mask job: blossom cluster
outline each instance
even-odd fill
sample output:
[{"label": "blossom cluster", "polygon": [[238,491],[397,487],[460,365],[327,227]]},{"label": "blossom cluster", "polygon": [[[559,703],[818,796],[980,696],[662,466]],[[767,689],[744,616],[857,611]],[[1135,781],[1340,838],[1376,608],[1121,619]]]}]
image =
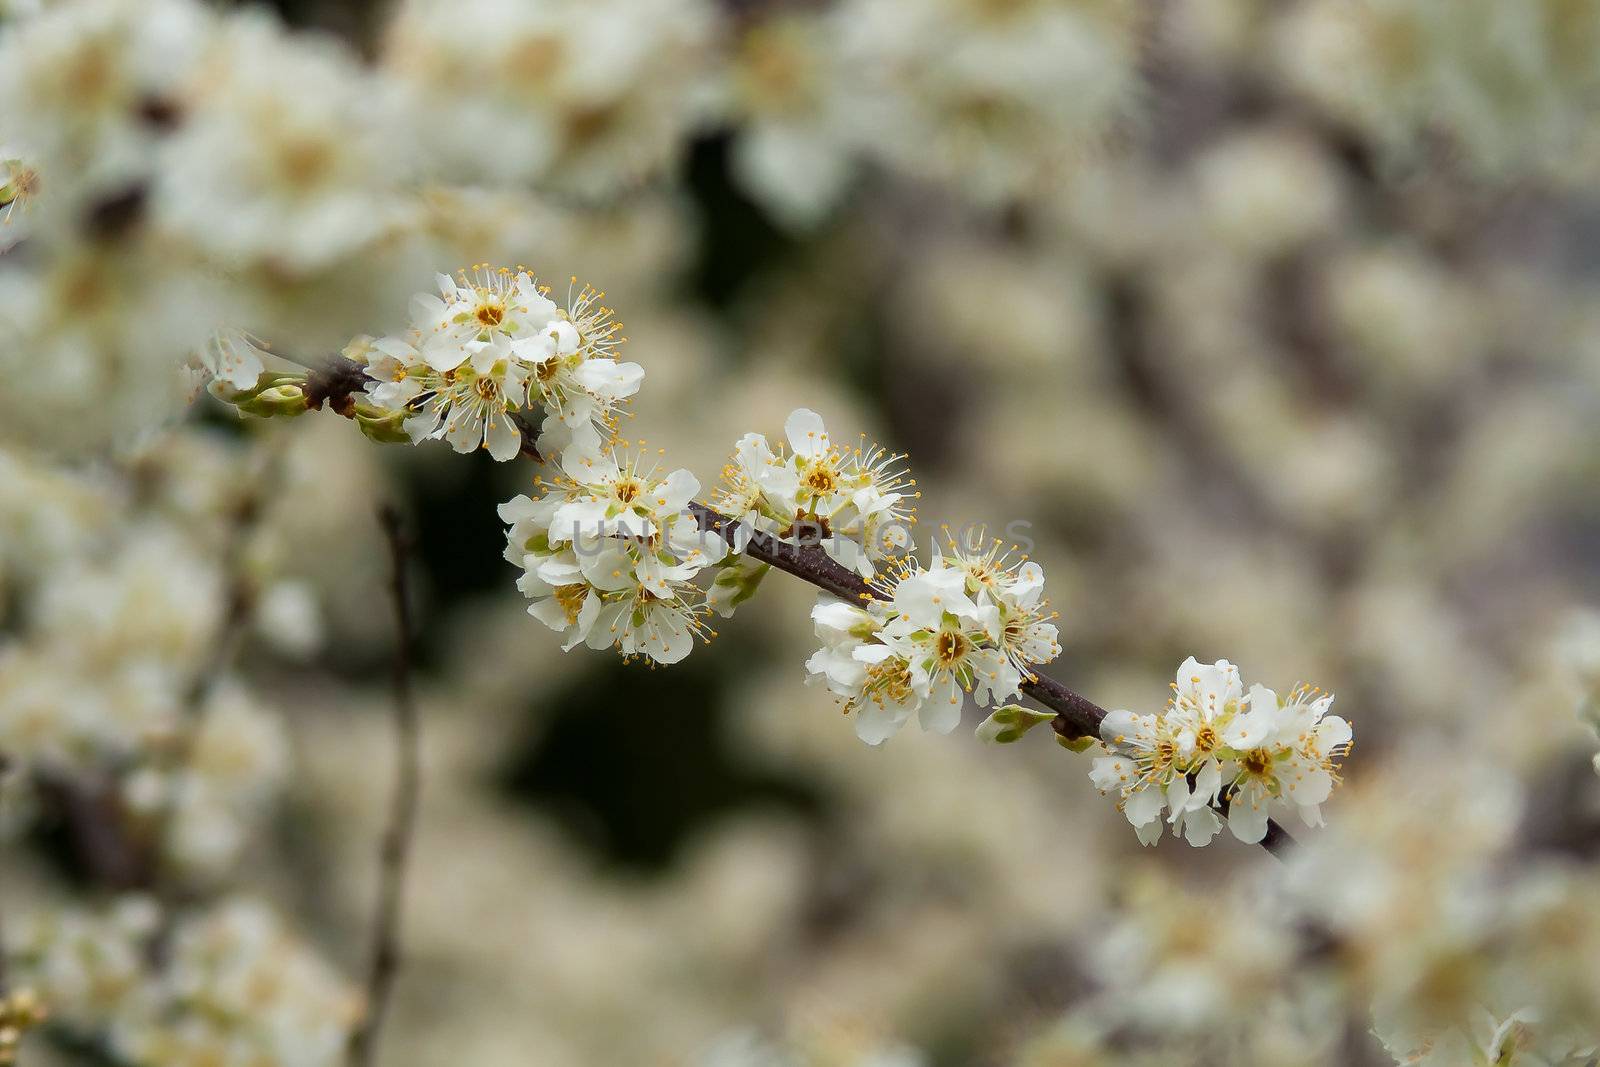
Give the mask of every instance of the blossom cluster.
[{"label": "blossom cluster", "polygon": [[11,988],[37,994],[60,1032],[104,1048],[109,1061],[135,1065],[193,1062],[337,1063],[356,1014],[351,990],[285,921],[233,891],[238,872],[278,809],[293,767],[288,723],[251,675],[220,654],[237,640],[260,662],[297,660],[320,644],[321,615],[315,600],[285,571],[285,511],[272,506],[285,475],[276,453],[256,454],[196,430],[153,441],[102,470],[71,470],[29,453],[0,448],[0,575],[6,633],[0,648],[0,834],[8,848],[44,827],[67,836],[80,874],[152,889],[105,909],[23,894],[26,867],[18,861],[1,930]]},{"label": "blossom cluster", "polygon": [[619,362],[613,354],[623,339],[609,309],[600,304],[604,294],[587,287],[569,294],[563,308],[525,268],[491,268],[482,263],[470,274],[437,277],[439,295],[420,293],[412,299],[410,332],[403,337],[385,337],[362,345],[371,355],[367,373],[378,382],[368,390],[372,400],[383,409],[404,413],[403,428],[413,441],[444,438],[458,453],[484,448],[497,460],[512,460],[522,448],[522,430],[514,416],[537,407],[546,416],[537,447],[547,455],[574,449],[583,456],[596,456],[615,432],[618,405],[637,391],[645,373],[637,363]]},{"label": "blossom cluster", "polygon": [[[68,487],[51,463],[0,451],[0,747],[18,770],[4,779],[0,825],[50,830],[35,775],[110,780],[115,801],[139,831],[168,819],[165,859],[186,875],[212,880],[240,866],[288,772],[283,718],[249,677],[228,677],[186,768],[169,766],[173,722],[225,592],[208,528],[194,512],[134,515],[165,475],[146,456],[106,450],[177,419],[186,390],[168,388],[178,353],[192,348],[240,412],[287,415],[304,402],[274,351],[332,352],[356,330],[373,330],[401,355],[354,348],[374,368],[409,366],[434,392],[357,404],[364,429],[507,451],[503,412],[536,428],[546,403],[526,362],[488,373],[495,389],[521,376],[524,400],[467,395],[423,358],[388,310],[442,264],[534,255],[630,291],[630,325],[649,325],[654,389],[696,387],[760,406],[775,375],[847,359],[864,323],[894,380],[884,417],[913,430],[942,361],[966,372],[930,471],[975,486],[987,506],[1029,508],[1058,603],[1070,590],[1075,672],[1102,686],[1138,675],[1175,635],[1341,665],[1382,695],[1375,747],[1431,730],[1429,744],[1364,761],[1329,833],[1303,835],[1288,900],[1232,867],[1227,883],[1187,892],[1173,877],[1132,882],[1125,866],[1085,858],[1095,814],[1062,808],[1057,777],[951,744],[853,753],[836,719],[788,714],[798,701],[778,678],[751,704],[736,743],[778,750],[862,815],[816,858],[782,826],[731,836],[718,827],[716,857],[625,901],[554,848],[505,849],[503,812],[477,800],[450,810],[452,878],[412,897],[429,917],[413,928],[462,981],[525,974],[553,991],[520,1019],[554,1064],[629,1059],[588,1019],[667,1017],[644,1058],[725,1023],[726,991],[660,979],[750,975],[789,897],[806,897],[795,929],[816,931],[812,869],[954,878],[974,906],[953,914],[895,875],[860,880],[851,913],[861,937],[800,938],[810,982],[891,1020],[909,1004],[960,1005],[931,1043],[980,1037],[989,1019],[1010,1043],[1060,984],[1100,990],[1021,1062],[1345,1064],[1382,1058],[1368,1029],[1403,1063],[1589,1064],[1597,955],[1590,760],[1600,722],[1594,627],[1575,630],[1559,679],[1578,685],[1582,727],[1526,649],[1582,572],[1595,450],[1596,314],[1581,244],[1593,199],[1543,183],[1549,171],[1592,176],[1599,7],[1571,0],[1208,0],[1148,9],[1104,0],[839,0],[828,4],[713,4],[703,0],[405,0],[360,50],[280,27],[249,8],[162,0],[0,0],[0,437],[50,451],[93,450],[98,465]],[[695,215],[717,167],[796,243],[802,268],[741,275],[734,330],[685,295],[682,255],[721,221]],[[1124,810],[1157,804],[1146,834],[1219,835],[1241,763],[1178,754],[1175,772],[1130,798],[1142,750],[1104,740],[1131,764]],[[67,922],[40,932],[49,966],[12,973],[47,990],[52,1005],[153,980],[144,937],[89,945]],[[429,650],[428,704],[561,684],[545,658]],[[567,635],[626,644],[630,597],[554,568],[534,612]],[[456,997],[449,1012],[423,1013],[461,1056],[486,1065],[525,1058],[526,1035],[494,1014],[511,999]],[[487,958],[456,893],[521,903],[532,885],[560,918]],[[894,570],[891,550],[847,506],[818,543],[862,575]],[[754,592],[767,566],[747,554],[713,566],[705,607],[726,613]],[[824,529],[782,485],[746,521],[785,541]],[[470,713],[430,721],[430,746],[447,761],[492,748]],[[0,917],[14,946],[28,892],[69,892],[30,863],[8,876]],[[379,479],[326,426],[294,427],[326,448],[330,486]],[[342,534],[305,559],[328,564],[369,510],[343,502],[299,509]],[[1290,753],[1263,810],[1299,818],[1305,760]],[[381,641],[367,591],[327,600],[360,620],[340,643]],[[1049,713],[1002,705],[979,735],[1009,741]],[[692,635],[706,616],[688,579],[667,584]],[[684,565],[612,539],[636,570]],[[567,458],[560,418],[545,419],[539,451]],[[1526,809],[1481,841],[1482,808]],[[1063,908],[1107,890],[1120,902],[1108,915]],[[963,999],[979,983],[1009,1010],[975,1013]],[[600,931],[606,951],[573,951],[570,928]],[[227,332],[234,322],[273,339],[273,351]],[[681,441],[726,430],[682,419]],[[191,971],[198,981],[241,981],[230,968]],[[257,448],[281,428],[245,423]]]},{"label": "blossom cluster", "polygon": [[811,612],[822,646],[805,664],[811,680],[839,695],[860,739],[876,746],[895,734],[914,713],[924,729],[947,734],[959,724],[965,695],[970,693],[980,705],[995,705],[1017,694],[1034,666],[1051,660],[1060,652],[1056,629],[1042,595],[1045,575],[1036,562],[1012,560],[999,543],[977,553],[952,543],[925,568],[906,561],[883,582],[886,599],[854,604],[824,595]]},{"label": "blossom cluster", "polygon": [[[642,657],[663,665],[683,661],[697,638],[713,635],[706,617],[727,614],[754,593],[768,566],[747,553],[757,536],[797,550],[816,547],[869,582],[858,603],[825,594],[811,613],[822,647],[806,661],[808,681],[826,686],[868,744],[881,745],[915,715],[925,730],[948,733],[960,723],[966,697],[996,710],[979,730],[980,738],[1008,743],[1051,716],[1005,703],[1061,652],[1054,615],[1043,598],[1044,569],[998,540],[980,547],[951,538],[926,568],[908,555],[916,485],[902,466],[904,458],[874,446],[838,447],[816,412],[795,409],[785,422],[786,444],[776,449],[758,432],[739,439],[714,504],[722,522],[733,521],[731,540],[691,509],[701,484],[687,469],[662,473],[655,458],[631,451],[614,438],[616,405],[642,383],[638,365],[617,362],[610,314],[587,289],[567,310],[553,302],[525,269],[478,267],[476,276],[439,277],[440,295],[420,294],[412,301],[412,329],[406,339],[359,337],[346,352],[361,358],[374,382],[369,401],[401,418],[412,443],[445,437],[459,451],[485,450],[507,460],[523,452],[528,431],[517,415],[541,404],[547,428],[540,441],[559,467],[537,498],[521,495],[499,507],[507,526],[505,557],[523,571],[517,587],[533,602],[527,612],[564,637],[564,650],[619,648],[625,658]],[[1185,661],[1173,685],[1174,696],[1162,714],[1112,711],[1099,726],[1108,755],[1096,759],[1090,777],[1103,792],[1113,792],[1141,841],[1153,845],[1168,824],[1192,845],[1206,845],[1222,828],[1224,817],[1234,836],[1245,842],[1263,841],[1272,814],[1296,813],[1306,825],[1320,825],[1320,806],[1338,781],[1337,766],[1352,740],[1344,719],[1327,714],[1333,697],[1305,685],[1285,695],[1254,685],[1246,695],[1236,666]],[[216,374],[249,373],[256,365],[217,344]],[[719,569],[708,593],[696,580],[707,570],[735,556]]]},{"label": "blossom cluster", "polygon": [[905,551],[911,541],[909,528],[914,522],[915,481],[908,477],[902,465],[905,457],[865,443],[852,447],[836,446],[817,413],[803,408],[793,411],[785,422],[786,447],[772,448],[763,434],[749,433],[738,441],[732,461],[724,468],[724,484],[713,505],[721,512],[745,523],[751,529],[792,542],[810,539],[842,564],[869,578],[874,574],[876,565]]},{"label": "blossom cluster", "polygon": [[1122,710],[1110,712],[1100,724],[1101,739],[1110,754],[1095,758],[1090,777],[1102,793],[1112,793],[1143,844],[1155,844],[1167,824],[1195,847],[1208,843],[1226,823],[1237,839],[1254,844],[1265,837],[1270,816],[1294,812],[1308,826],[1321,825],[1320,807],[1338,781],[1338,762],[1349,749],[1353,733],[1344,718],[1327,714],[1334,696],[1308,686],[1297,686],[1282,697],[1271,689],[1254,684],[1246,694],[1238,667],[1225,660],[1203,665],[1190,656],[1179,668],[1165,710],[1148,715]]},{"label": "blossom cluster", "polygon": [[688,470],[678,469],[662,474],[644,456],[615,451],[593,458],[570,450],[562,455],[563,473],[548,483],[539,480],[544,491],[538,500],[522,495],[500,506],[500,517],[509,524],[506,558],[524,569],[517,587],[534,601],[528,613],[565,637],[566,650],[582,643],[597,650],[617,646],[625,656],[642,656],[659,663],[676,663],[692,652],[695,634],[707,634],[705,596],[692,579],[724,556],[727,543],[715,532],[703,531],[688,508],[700,485]]}]

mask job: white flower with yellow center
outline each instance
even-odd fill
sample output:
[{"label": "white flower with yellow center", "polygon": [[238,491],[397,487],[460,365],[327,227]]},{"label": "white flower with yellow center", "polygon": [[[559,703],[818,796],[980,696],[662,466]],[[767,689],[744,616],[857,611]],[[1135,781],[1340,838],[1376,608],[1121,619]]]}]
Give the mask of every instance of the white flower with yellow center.
[{"label": "white flower with yellow center", "polygon": [[[872,745],[888,739],[916,712],[924,729],[947,734],[959,724],[965,694],[971,693],[980,704],[996,704],[1018,692],[1023,677],[994,642],[994,632],[984,624],[985,611],[965,593],[965,573],[936,559],[930,568],[904,567],[895,578],[889,600],[855,606],[826,597],[812,612],[817,631],[825,646],[807,661],[808,673],[845,699],[845,712],[856,716],[857,735]],[[987,616],[997,617],[991,604]]]},{"label": "white flower with yellow center", "polygon": [[535,357],[552,343],[544,331],[557,321],[557,307],[531,274],[521,269],[495,268],[480,263],[470,273],[462,271],[454,278],[441,274],[436,278],[440,294],[420,293],[411,299],[411,325],[424,362],[439,373],[452,370],[485,348],[497,345],[502,352],[510,349],[512,342],[518,342],[516,354],[519,358]]},{"label": "white flower with yellow center", "polygon": [[483,446],[498,460],[509,460],[521,452],[523,427],[512,416],[537,404],[547,415],[537,446],[543,455],[599,456],[614,430],[619,406],[637,391],[644,375],[639,364],[618,362],[612,355],[622,340],[609,310],[598,304],[601,294],[587,287],[569,297],[570,308],[560,308],[531,274],[522,269],[477,267],[454,278],[438,275],[439,294],[421,293],[412,299],[411,328],[406,337],[361,342],[352,358],[364,358],[374,384],[367,395],[378,406],[410,413],[404,425],[413,442],[442,437],[462,452]]},{"label": "white flower with yellow center", "polygon": [[521,352],[534,368],[530,387],[549,416],[537,445],[543,454],[550,455],[573,449],[585,454],[597,454],[615,430],[618,407],[638,391],[645,373],[638,363],[618,361],[613,355],[625,338],[620,337],[621,324],[613,319],[611,310],[600,303],[605,294],[586,285],[574,295],[569,290],[568,309],[558,312],[531,342],[521,342]]},{"label": "white flower with yellow center", "polygon": [[966,591],[978,601],[981,618],[992,642],[1024,677],[1031,677],[1031,666],[1052,661],[1061,652],[1055,618],[1043,596],[1044,574],[1042,566],[1023,557],[1013,561],[1003,542],[996,540],[982,550],[970,550],[952,540],[948,547],[948,563],[966,576]]},{"label": "white flower with yellow center", "polygon": [[1171,723],[1156,715],[1141,715],[1125,710],[1114,710],[1101,721],[1101,738],[1112,754],[1095,758],[1090,773],[1091,781],[1104,794],[1117,793],[1119,808],[1134,827],[1141,842],[1149,846],[1159,839],[1163,829],[1161,815],[1166,805],[1167,793],[1177,775],[1178,743]]},{"label": "white flower with yellow center", "polygon": [[910,543],[908,528],[913,522],[914,483],[901,467],[904,457],[864,443],[845,449],[834,444],[819,415],[807,409],[796,409],[784,423],[787,447],[774,451],[763,435],[751,433],[740,439],[731,462],[724,468],[724,485],[716,503],[717,509],[785,540],[819,544],[833,558],[865,577],[874,576],[876,564],[900,554]]},{"label": "white flower with yellow center", "polygon": [[414,443],[432,439],[446,439],[458,453],[484,448],[497,460],[509,460],[521,452],[521,430],[511,415],[527,405],[527,367],[513,356],[508,340],[502,335],[474,349],[470,359],[443,371],[436,370],[408,343],[390,338],[373,344],[378,357],[369,366],[369,375],[381,383],[368,392],[375,403],[404,408],[410,412],[403,427]]},{"label": "white flower with yellow center", "polygon": [[1167,822],[1192,845],[1204,845],[1221,830],[1223,812],[1233,836],[1250,844],[1264,839],[1271,815],[1296,812],[1307,825],[1321,825],[1320,807],[1339,780],[1337,762],[1348,750],[1352,734],[1347,721],[1327,714],[1333,698],[1312,687],[1296,686],[1284,700],[1268,688],[1254,685],[1246,699],[1237,667],[1225,660],[1204,666],[1192,657],[1180,665],[1166,709],[1152,716],[1114,710],[1101,722],[1100,735],[1110,754],[1095,759],[1090,778],[1103,793],[1117,792],[1118,803],[1147,845],[1156,842],[1162,832],[1161,812],[1170,811]]},{"label": "white flower with yellow center", "polygon": [[[925,693],[916,687],[910,662],[879,640],[887,609],[878,603],[862,607],[824,596],[811,612],[817,634],[824,646],[807,660],[808,682],[820,682],[842,699],[844,714],[852,716],[857,736],[868,745],[878,745],[894,735],[925,703]],[[923,726],[928,729],[932,724],[925,720]]]},{"label": "white flower with yellow center", "polygon": [[525,569],[518,588],[535,601],[529,613],[566,636],[568,650],[581,642],[597,649],[619,645],[625,656],[642,655],[664,664],[679,661],[692,650],[694,635],[707,636],[705,594],[691,582],[703,570],[721,560],[727,549],[719,534],[702,531],[687,506],[700,486],[693,476],[681,468],[660,476],[653,465],[631,455],[584,456],[572,451],[563,455],[563,474],[551,482],[540,482],[547,492],[537,500],[522,495],[500,507],[501,518],[510,523],[506,558]]},{"label": "white flower with yellow center", "polygon": [[[0,145],[0,227],[9,224],[21,211],[25,211],[42,186],[42,181],[38,172],[26,159],[20,151],[9,145]],[[17,233],[0,232],[0,251],[22,235]]]},{"label": "white flower with yellow center", "polygon": [[[520,591],[535,602],[528,609],[529,614],[568,638],[562,649],[569,650],[588,639],[602,602],[602,589],[591,581],[571,544],[553,546],[550,540],[550,522],[561,498],[549,496],[536,500],[520,495],[498,507],[501,519],[512,524],[507,536],[506,559],[525,570],[517,584]],[[605,578],[607,561],[597,558],[589,573]]]},{"label": "white flower with yellow center", "polygon": [[1251,687],[1247,712],[1237,718],[1224,739],[1239,752],[1230,789],[1229,825],[1236,837],[1251,843],[1264,837],[1269,810],[1294,810],[1308,827],[1322,824],[1320,808],[1339,780],[1337,761],[1347,753],[1352,739],[1351,727],[1343,718],[1326,714],[1334,697],[1309,686],[1297,686],[1283,700],[1272,690],[1258,685]]}]

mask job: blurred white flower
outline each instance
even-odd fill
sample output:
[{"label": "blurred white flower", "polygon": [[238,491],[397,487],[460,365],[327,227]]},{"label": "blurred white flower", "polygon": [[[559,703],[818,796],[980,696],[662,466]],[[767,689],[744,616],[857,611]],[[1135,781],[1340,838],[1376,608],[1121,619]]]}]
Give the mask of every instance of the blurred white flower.
[{"label": "blurred white flower", "polygon": [[321,270],[383,236],[406,219],[398,186],[410,163],[391,89],[334,42],[285,34],[270,18],[252,12],[229,19],[208,49],[191,86],[175,104],[182,109],[182,123],[164,143],[153,207],[159,223],[182,234],[222,262],[238,267],[260,265],[298,275]]},{"label": "blurred white flower", "polygon": [[429,159],[441,174],[469,180],[524,181],[536,179],[589,198],[607,195],[660,171],[676,160],[685,139],[707,108],[702,76],[714,27],[713,8],[700,0],[562,0],[538,5],[510,0],[407,0],[395,13],[384,42],[382,68],[407,88]]}]

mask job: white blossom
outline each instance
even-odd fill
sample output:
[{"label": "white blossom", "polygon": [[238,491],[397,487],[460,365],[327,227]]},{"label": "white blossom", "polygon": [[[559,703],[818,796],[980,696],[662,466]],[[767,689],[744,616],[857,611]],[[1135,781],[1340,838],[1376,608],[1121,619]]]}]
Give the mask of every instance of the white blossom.
[{"label": "white blossom", "polygon": [[522,451],[524,430],[516,417],[538,406],[544,411],[545,427],[537,445],[543,453],[597,455],[615,431],[618,406],[637,391],[644,375],[641,366],[614,359],[620,326],[598,302],[602,294],[587,287],[569,296],[569,306],[563,310],[528,271],[479,266],[470,274],[437,277],[439,294],[420,293],[411,301],[411,329],[405,337],[388,337],[362,344],[374,383],[367,394],[379,407],[408,413],[403,427],[412,440],[445,439],[458,453],[484,448],[497,460],[510,460]]},{"label": "white blossom", "polygon": [[885,580],[884,598],[852,605],[824,595],[811,613],[822,647],[807,660],[808,680],[821,684],[843,699],[845,712],[853,716],[858,736],[869,744],[882,744],[916,713],[923,729],[947,734],[958,725],[967,693],[980,705],[997,706],[1018,693],[1031,667],[1058,652],[1051,625],[1048,645],[1036,640],[1007,640],[1005,619],[1018,619],[1042,609],[1042,569],[1026,564],[1009,565],[1001,554],[964,555],[954,554],[935,557],[927,568],[906,564]]},{"label": "white blossom", "polygon": [[1246,696],[1238,668],[1224,659],[1208,666],[1190,657],[1178,668],[1171,699],[1160,714],[1111,711],[1101,723],[1100,735],[1108,754],[1094,759],[1089,776],[1101,793],[1117,795],[1118,805],[1144,844],[1155,844],[1166,824],[1196,847],[1208,843],[1226,821],[1235,838],[1252,844],[1263,839],[1271,816],[1295,813],[1307,826],[1321,825],[1320,807],[1339,780],[1337,763],[1349,749],[1353,734],[1345,719],[1327,714],[1334,697],[1309,686],[1297,686],[1282,700],[1273,690],[1257,685]]},{"label": "white blossom", "polygon": [[836,445],[817,413],[803,408],[793,411],[784,424],[787,446],[774,450],[762,434],[749,433],[739,440],[732,461],[724,468],[724,484],[713,506],[759,530],[786,540],[818,543],[832,557],[866,577],[873,576],[877,565],[905,551],[910,541],[909,528],[914,522],[915,482],[907,477],[902,464],[904,457],[864,443],[849,448]]},{"label": "white blossom", "polygon": [[641,655],[660,663],[676,663],[691,652],[695,635],[707,635],[705,595],[692,581],[703,570],[720,561],[727,547],[719,535],[702,531],[688,507],[700,485],[686,469],[662,474],[636,456],[612,452],[595,458],[571,451],[563,455],[563,472],[537,500],[523,495],[500,506],[500,517],[510,524],[506,558],[524,569],[518,588],[534,601],[528,612],[564,636],[567,650],[582,642],[595,649],[617,646],[625,657]]}]

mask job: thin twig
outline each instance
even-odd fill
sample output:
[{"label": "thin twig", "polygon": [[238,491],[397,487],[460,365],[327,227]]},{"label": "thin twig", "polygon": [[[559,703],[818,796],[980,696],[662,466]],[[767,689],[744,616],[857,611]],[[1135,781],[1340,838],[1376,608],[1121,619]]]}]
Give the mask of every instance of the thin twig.
[{"label": "thin twig", "polygon": [[367,1014],[349,1038],[348,1061],[351,1067],[368,1067],[375,1062],[378,1040],[401,963],[400,930],[406,872],[416,825],[421,782],[420,753],[420,722],[412,685],[411,668],[413,633],[408,574],[411,542],[394,507],[384,507],[379,514],[391,556],[391,592],[396,630],[396,651],[393,675],[395,736],[398,762],[389,815],[380,850],[380,877],[374,914],[367,984]]}]

